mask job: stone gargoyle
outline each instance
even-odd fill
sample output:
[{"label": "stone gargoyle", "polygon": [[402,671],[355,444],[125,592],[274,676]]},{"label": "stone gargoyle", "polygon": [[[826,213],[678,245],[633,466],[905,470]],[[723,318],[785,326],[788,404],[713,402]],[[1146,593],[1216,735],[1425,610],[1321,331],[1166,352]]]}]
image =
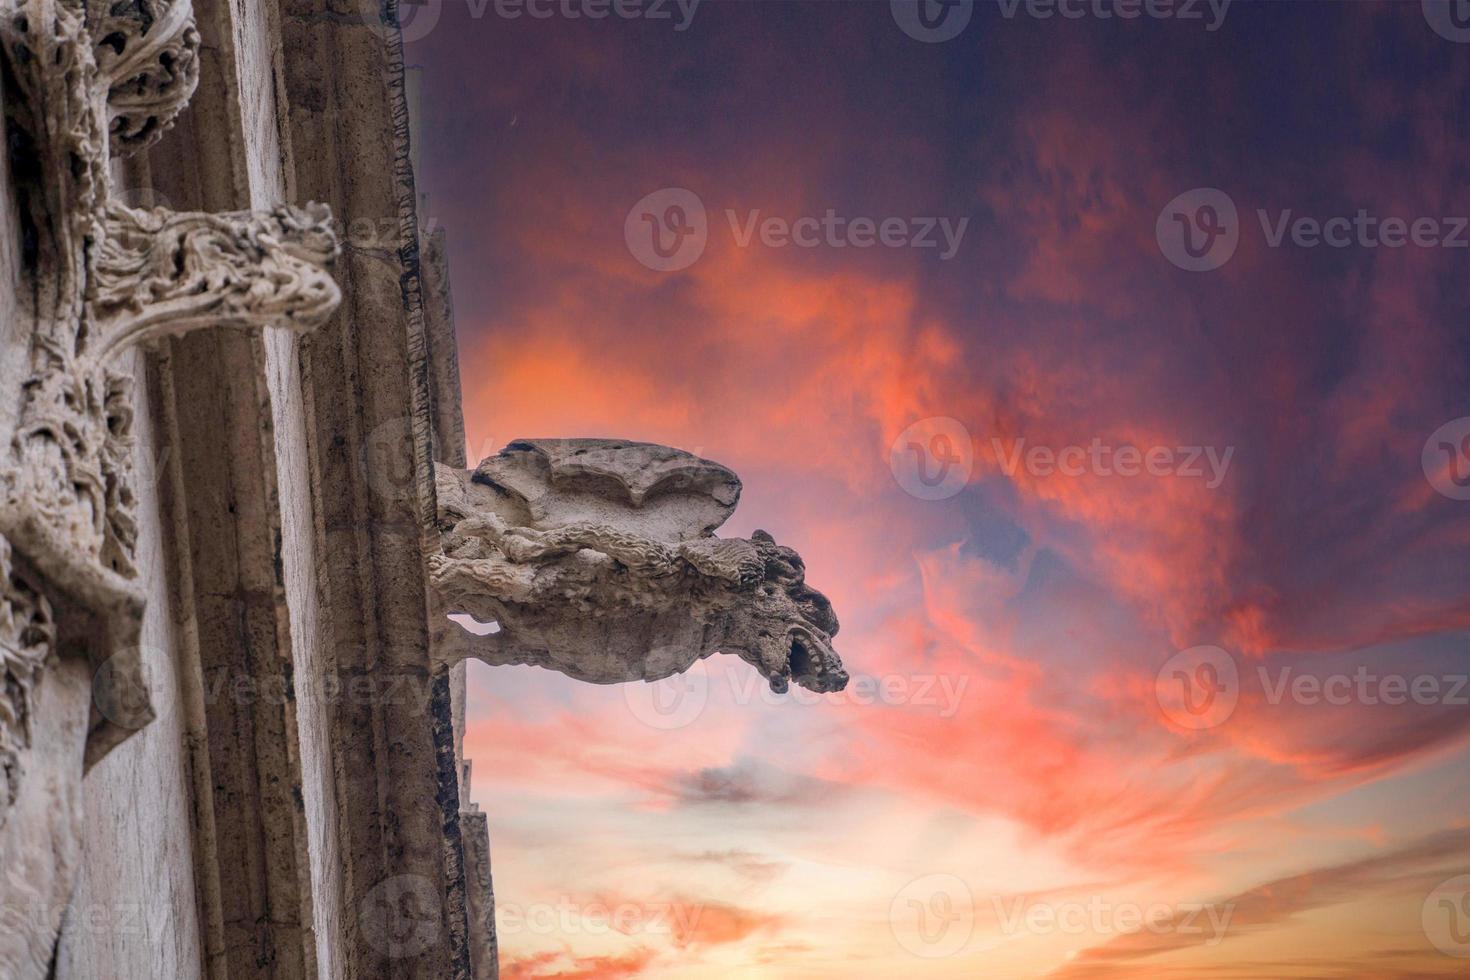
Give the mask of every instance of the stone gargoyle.
[{"label": "stone gargoyle", "polygon": [[446,609],[499,625],[499,631],[472,641],[470,654],[491,664],[534,664],[595,684],[658,680],[686,670],[697,660],[719,651],[738,655],[762,673],[776,692],[786,692],[791,681],[817,692],[841,691],[849,679],[831,643],[839,624],[826,597],[805,584],[802,557],[760,530],[747,540],[713,535],[736,508],[742,485],[734,473],[719,464],[664,446],[608,439],[518,440],[471,471],[436,463],[438,518],[444,552],[429,559],[429,578]]}]

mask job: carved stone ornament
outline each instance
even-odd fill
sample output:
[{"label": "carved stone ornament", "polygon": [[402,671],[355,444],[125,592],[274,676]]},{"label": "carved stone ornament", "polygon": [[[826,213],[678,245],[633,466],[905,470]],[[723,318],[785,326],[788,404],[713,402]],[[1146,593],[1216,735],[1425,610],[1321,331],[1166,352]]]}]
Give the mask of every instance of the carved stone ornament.
[{"label": "carved stone ornament", "polygon": [[742,486],[733,472],[716,463],[664,446],[615,440],[574,439],[514,442],[472,471],[437,465],[436,481],[443,554],[429,558],[430,580],[447,608],[499,626],[499,631],[467,641],[470,654],[491,664],[535,664],[593,683],[658,680],[680,672],[715,652],[734,653],[758,669],[778,693],[792,682],[818,692],[842,690],[849,679],[831,643],[839,625],[827,597],[805,584],[802,558],[761,530],[748,539],[716,537],[713,532],[734,512]]},{"label": "carved stone ornament", "polygon": [[[57,812],[50,827],[7,826],[7,816],[27,792],[27,778],[54,762],[37,729],[36,690],[61,664],[83,664],[88,697],[73,708],[83,713],[84,762],[74,772],[41,773],[54,794],[72,799],[83,771],[152,718],[137,648],[145,601],[135,573],[136,505],[131,482],[132,393],[116,356],[134,345],[208,326],[315,328],[333,312],[341,296],[325,268],[338,250],[326,207],[279,207],[269,214],[206,214],[132,210],[110,198],[110,158],[148,146],[168,129],[197,86],[199,41],[189,0],[0,0],[0,48],[11,174],[20,231],[21,309],[29,335],[29,375],[21,391],[2,393],[18,401],[18,419],[0,456],[0,658],[5,684],[0,696],[0,853],[7,875],[0,888],[10,913],[21,890],[43,904],[69,894],[69,854],[76,844],[73,822]],[[0,977],[45,977],[59,924],[48,917],[0,940]]]}]

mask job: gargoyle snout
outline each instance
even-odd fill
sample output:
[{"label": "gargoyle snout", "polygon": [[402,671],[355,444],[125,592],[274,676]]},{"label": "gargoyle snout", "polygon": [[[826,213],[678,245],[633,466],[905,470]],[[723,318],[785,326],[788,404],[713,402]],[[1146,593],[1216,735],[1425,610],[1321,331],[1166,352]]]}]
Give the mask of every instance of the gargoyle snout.
[{"label": "gargoyle snout", "polygon": [[839,657],[828,639],[808,630],[795,630],[788,637],[788,662],[791,677],[798,685],[818,693],[841,691],[846,687],[849,677]]}]

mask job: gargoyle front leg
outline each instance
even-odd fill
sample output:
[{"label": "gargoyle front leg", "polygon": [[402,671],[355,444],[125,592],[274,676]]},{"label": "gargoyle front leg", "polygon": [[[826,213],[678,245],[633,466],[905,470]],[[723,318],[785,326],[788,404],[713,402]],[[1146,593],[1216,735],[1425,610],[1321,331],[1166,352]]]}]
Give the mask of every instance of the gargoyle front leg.
[{"label": "gargoyle front leg", "polygon": [[740,590],[752,589],[761,582],[764,574],[764,563],[758,548],[752,541],[736,538],[719,538],[711,536],[684,542],[679,547],[679,555],[701,575]]},{"label": "gargoyle front leg", "polygon": [[463,643],[462,648],[476,659],[494,666],[528,664],[539,663],[545,656],[545,652],[531,649],[522,644],[502,625],[499,631],[481,636],[473,636]]},{"label": "gargoyle front leg", "polygon": [[482,620],[495,618],[494,609],[486,609],[486,600],[490,605],[500,601],[525,604],[535,599],[535,567],[519,564],[496,557],[472,559],[452,559],[439,554],[430,556],[427,561],[430,583],[455,611],[469,613]]},{"label": "gargoyle front leg", "polygon": [[552,652],[524,642],[511,631],[502,626],[500,631],[482,636],[472,636],[460,648],[473,658],[493,666],[518,665],[530,665],[553,669],[584,682],[604,684],[609,682],[607,678],[598,676],[593,672],[584,669],[576,660],[555,656]]}]

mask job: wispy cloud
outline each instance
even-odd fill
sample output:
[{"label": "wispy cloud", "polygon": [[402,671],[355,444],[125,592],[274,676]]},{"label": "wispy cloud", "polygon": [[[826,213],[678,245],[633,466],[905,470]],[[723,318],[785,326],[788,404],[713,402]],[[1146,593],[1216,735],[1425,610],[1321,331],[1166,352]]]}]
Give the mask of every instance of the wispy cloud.
[{"label": "wispy cloud", "polygon": [[[1231,941],[1286,926],[1311,911],[1368,899],[1406,895],[1421,902],[1438,883],[1470,868],[1470,829],[1453,829],[1380,853],[1274,880],[1214,903],[1229,912],[1228,925],[1221,936],[1208,936],[1209,942]],[[1073,962],[1052,974],[1057,980],[1136,975],[1141,962],[1171,952],[1198,949],[1207,941],[1197,930],[1181,929],[1179,917],[1160,921],[1156,928],[1134,931],[1082,951]],[[1399,971],[1377,975],[1399,977],[1452,975],[1447,958],[1422,941],[1417,947],[1370,950],[1371,958],[1379,968]],[[1345,976],[1364,967],[1361,951],[1353,950],[1351,958],[1299,960],[1266,975],[1287,977],[1312,976]],[[1226,963],[1211,967],[1227,975],[1243,966]],[[1302,969],[1327,972],[1300,973]]]}]

